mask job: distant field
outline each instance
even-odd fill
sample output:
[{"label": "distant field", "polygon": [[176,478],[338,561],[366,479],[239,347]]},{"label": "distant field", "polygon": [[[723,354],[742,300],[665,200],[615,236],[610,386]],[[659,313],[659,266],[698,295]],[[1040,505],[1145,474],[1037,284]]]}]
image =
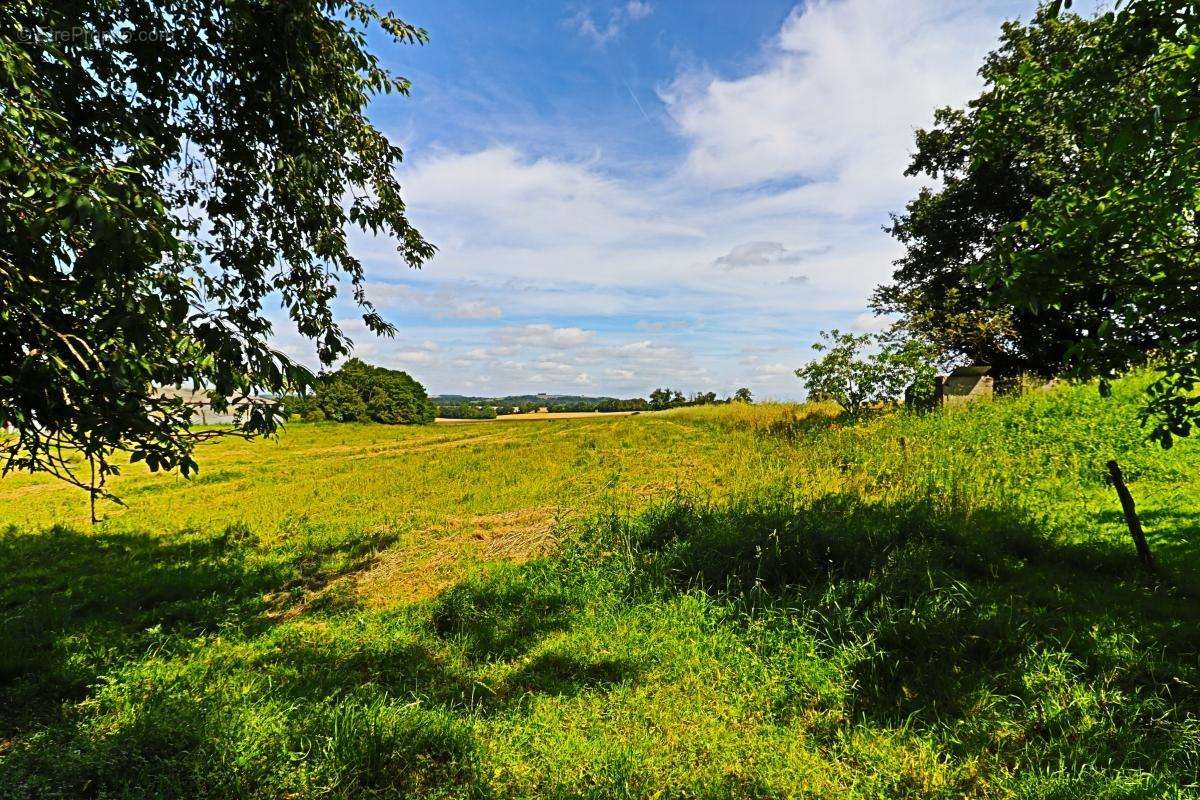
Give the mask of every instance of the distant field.
[{"label": "distant field", "polygon": [[[1132,379],[1105,401],[1087,386],[923,418],[901,414],[850,425],[823,407],[731,405],[646,414],[404,427],[294,424],[278,441],[224,442],[203,449],[197,480],[150,474],[136,465],[111,485],[128,506],[102,505],[103,522],[89,529],[85,496],[39,477],[11,476],[0,486],[0,680],[0,797],[842,798],[943,797],[1193,797],[1200,776],[1200,449],[1189,441],[1166,453],[1144,444],[1134,416],[1142,379]],[[1153,578],[1138,571],[1102,462],[1114,455],[1124,466],[1162,568]]]}]

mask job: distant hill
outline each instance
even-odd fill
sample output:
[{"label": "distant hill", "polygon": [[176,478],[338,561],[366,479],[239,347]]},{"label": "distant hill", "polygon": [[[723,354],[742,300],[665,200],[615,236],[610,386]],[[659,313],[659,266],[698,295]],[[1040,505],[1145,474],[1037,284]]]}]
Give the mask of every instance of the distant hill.
[{"label": "distant hill", "polygon": [[516,405],[535,404],[573,404],[580,403],[595,404],[606,401],[612,401],[618,399],[607,396],[588,396],[545,394],[532,394],[496,397],[470,396],[448,394],[431,396],[433,403],[441,405]]}]

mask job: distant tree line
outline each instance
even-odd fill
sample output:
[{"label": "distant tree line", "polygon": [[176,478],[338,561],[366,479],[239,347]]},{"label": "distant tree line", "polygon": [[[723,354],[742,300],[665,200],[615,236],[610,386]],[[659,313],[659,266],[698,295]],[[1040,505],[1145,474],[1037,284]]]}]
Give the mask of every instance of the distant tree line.
[{"label": "distant tree line", "polygon": [[715,392],[697,392],[687,397],[682,391],[669,388],[659,388],[650,393],[649,406],[652,410],[662,410],[679,407],[724,404],[735,402],[752,403],[752,392],[747,388],[738,388],[734,395],[720,400]]},{"label": "distant tree line", "polygon": [[438,417],[450,419],[490,419],[500,415],[535,413],[542,411],[553,413],[601,413],[653,411],[679,407],[737,402],[752,403],[752,394],[748,388],[740,388],[732,396],[722,399],[714,392],[697,392],[689,396],[678,390],[667,388],[653,390],[649,398],[573,398],[560,400],[550,397],[523,396],[506,398],[464,398],[457,395],[438,399]]},{"label": "distant tree line", "polygon": [[599,398],[558,402],[551,399],[536,402],[524,401],[515,402],[499,398],[483,401],[476,400],[457,402],[441,401],[438,405],[438,417],[450,419],[491,419],[500,414],[513,414],[534,413],[544,410],[551,413],[584,413],[595,412],[606,413],[651,410],[650,402],[643,398],[618,399],[614,398]]},{"label": "distant tree line", "polygon": [[446,419],[494,419],[498,416],[496,406],[483,405],[457,404],[455,405],[438,405],[437,410],[437,416]]}]

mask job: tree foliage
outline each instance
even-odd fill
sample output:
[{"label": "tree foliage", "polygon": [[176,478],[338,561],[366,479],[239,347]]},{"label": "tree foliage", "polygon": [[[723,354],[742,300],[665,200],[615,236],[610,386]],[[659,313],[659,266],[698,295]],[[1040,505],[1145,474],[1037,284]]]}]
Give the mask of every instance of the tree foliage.
[{"label": "tree foliage", "polygon": [[1066,2],[1049,4],[1029,26],[1007,25],[1002,46],[984,65],[985,92],[965,110],[940,112],[936,128],[919,136],[914,171],[944,178],[943,189],[922,192],[892,229],[908,247],[893,284],[876,294],[877,309],[904,314],[903,325],[930,335],[945,349],[988,359],[988,348],[969,341],[976,330],[1018,365],[1053,365],[1074,378],[1108,381],[1131,366],[1151,360],[1164,374],[1150,389],[1143,416],[1154,438],[1169,447],[1175,437],[1189,435],[1200,414],[1200,242],[1200,4],[1175,0],[1130,0],[1088,21],[1060,13]]},{"label": "tree foliage", "polygon": [[375,422],[385,424],[428,424],[435,419],[437,408],[429,399],[423,386],[405,372],[370,365],[356,358],[351,358],[337,371],[319,378],[313,400],[315,407],[322,411],[326,419],[341,422]]},{"label": "tree foliage", "polygon": [[810,400],[835,402],[852,416],[859,416],[874,405],[895,402],[913,392],[926,394],[931,392],[936,370],[935,353],[930,345],[912,338],[890,338],[881,334],[855,334],[834,329],[821,334],[821,341],[814,344],[812,348],[823,355],[795,372],[804,384]]},{"label": "tree foliage", "polygon": [[687,402],[685,396],[682,391],[665,388],[659,388],[652,391],[649,396],[649,405],[652,410],[664,410],[670,408],[684,406]]},{"label": "tree foliage", "polygon": [[180,399],[161,396],[157,387],[189,385],[206,388],[217,408],[234,407],[244,436],[274,431],[282,412],[257,396],[290,392],[310,382],[310,373],[271,346],[267,301],[279,302],[299,333],[313,341],[323,364],[344,356],[352,345],[335,320],[334,301],[344,280],[372,333],[393,334],[363,293],[363,268],[347,246],[349,226],[396,238],[400,256],[415,268],[434,250],[409,223],[393,171],[403,154],[363,116],[372,94],[408,91],[408,83],[385,70],[366,46],[366,29],[375,27],[397,42],[424,42],[425,32],[357,0],[316,0],[141,3],[133,0],[83,0],[71,3],[11,0],[0,8],[0,358],[0,413],[17,434],[2,445],[6,469],[45,470],[79,485],[94,485],[75,473],[70,451],[80,451],[103,479],[118,470],[109,457],[121,449],[155,469],[194,470],[193,445],[213,432],[189,431],[191,411]]},{"label": "tree foliage", "polygon": [[1043,14],[1034,25],[1005,24],[999,49],[989,55],[980,71],[986,90],[964,109],[937,109],[933,127],[916,132],[916,152],[906,174],[938,181],[937,188],[923,188],[901,214],[894,216],[890,232],[905,248],[889,284],[877,288],[871,303],[877,312],[900,314],[899,329],[935,344],[943,356],[992,365],[1001,373],[1058,374],[1071,344],[1084,331],[1096,328],[1111,305],[1099,288],[1087,282],[1063,288],[1055,307],[1034,306],[996,291],[995,279],[987,269],[1000,258],[1002,233],[1028,215],[1036,203],[1073,179],[1081,157],[1065,119],[1048,108],[1015,107],[1008,88],[1027,74],[1030,64],[1068,64],[1076,59],[1100,24],[1073,15],[1060,19]]},{"label": "tree foliage", "polygon": [[496,407],[491,405],[454,404],[456,405],[441,405],[437,407],[437,416],[449,419],[494,419],[498,416]]},{"label": "tree foliage", "polygon": [[1074,287],[1086,285],[1103,296],[1104,317],[1071,341],[1066,360],[1074,376],[1101,378],[1103,386],[1127,366],[1150,356],[1165,374],[1152,387],[1142,416],[1155,439],[1168,448],[1176,436],[1188,436],[1200,415],[1194,391],[1200,380],[1200,4],[1175,0],[1133,0],[1098,18],[1095,30],[1075,58],[1061,63],[1032,62],[1007,89],[1007,113],[1020,115],[1038,107],[1062,120],[1082,156],[1073,176],[1035,203],[1026,217],[1005,228],[1000,240],[1000,256],[983,273],[1013,302],[1054,310]]}]

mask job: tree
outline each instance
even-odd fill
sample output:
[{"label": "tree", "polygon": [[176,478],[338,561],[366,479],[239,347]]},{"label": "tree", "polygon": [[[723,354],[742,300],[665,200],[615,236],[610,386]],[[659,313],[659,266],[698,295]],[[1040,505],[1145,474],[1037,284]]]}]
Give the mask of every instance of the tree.
[{"label": "tree", "polygon": [[684,405],[686,401],[685,397],[682,391],[665,388],[660,388],[651,392],[649,398],[649,405],[652,410],[662,410],[676,407]]},{"label": "tree", "polygon": [[821,341],[813,345],[813,349],[824,355],[794,373],[803,381],[810,400],[835,402],[852,416],[859,416],[875,404],[896,402],[914,385],[921,392],[930,391],[936,370],[933,347],[914,339],[897,339],[878,334],[863,334],[843,333],[835,329],[821,334]]},{"label": "tree", "polygon": [[494,419],[498,416],[496,407],[488,405],[482,405],[456,404],[458,405],[438,406],[437,415],[444,418],[455,419]]},{"label": "tree", "polygon": [[1038,201],[1074,178],[1080,158],[1066,120],[1045,108],[1022,108],[1020,113],[1009,113],[1010,88],[1031,65],[1062,63],[1076,59],[1100,24],[1073,15],[1060,19],[1044,14],[1032,25],[1005,24],[999,49],[988,56],[980,72],[987,89],[965,109],[939,108],[933,128],[916,133],[916,151],[906,175],[923,175],[940,182],[937,189],[923,188],[900,215],[895,215],[889,231],[905,248],[889,284],[877,288],[871,304],[879,314],[900,314],[898,330],[934,344],[944,357],[992,365],[1000,373],[1058,374],[1072,341],[1084,330],[1095,329],[1111,305],[1096,287],[1086,282],[1064,288],[1055,307],[1032,306],[995,291],[994,279],[986,273],[986,265],[997,259],[1002,231],[1025,217]]},{"label": "tree", "polygon": [[353,422],[366,421],[368,417],[367,403],[360,392],[348,382],[337,378],[331,378],[321,384],[316,393],[316,404],[326,419],[336,422]]},{"label": "tree", "polygon": [[748,388],[742,387],[735,392],[732,399],[736,402],[749,403],[753,402],[751,391]]},{"label": "tree", "polygon": [[[124,0],[8,0],[0,10],[0,364],[0,413],[17,434],[0,446],[6,469],[41,470],[100,494],[105,477],[119,471],[111,456],[121,449],[156,469],[196,470],[193,446],[216,432],[190,430],[191,411],[181,399],[162,396],[157,387],[191,385],[207,389],[215,409],[235,408],[241,436],[270,433],[283,417],[278,404],[258,397],[287,395],[312,381],[308,371],[269,345],[272,329],[263,302],[277,297],[300,334],[314,341],[320,361],[329,365],[352,347],[334,317],[339,280],[347,282],[368,331],[394,334],[363,294],[364,269],[348,248],[347,226],[396,238],[400,257],[416,268],[435,251],[408,222],[394,170],[403,155],[363,114],[372,94],[408,91],[408,82],[390,74],[366,48],[366,28],[378,28],[395,42],[424,43],[425,32],[357,0],[151,4]],[[93,466],[95,476],[78,475],[73,450]]]},{"label": "tree", "polygon": [[427,424],[434,420],[437,409],[429,399],[421,384],[404,372],[370,365],[356,358],[351,358],[338,370],[319,380],[314,401],[328,419],[344,422],[372,421],[384,424]]},{"label": "tree", "polygon": [[1152,386],[1142,414],[1154,440],[1169,448],[1175,437],[1189,435],[1200,418],[1200,400],[1194,394],[1200,382],[1200,4],[1178,0],[1130,0],[1098,18],[1097,29],[1077,57],[1065,63],[1033,63],[1015,81],[1003,111],[1012,116],[1040,107],[1060,118],[1071,133],[1071,143],[1083,156],[1071,182],[1058,185],[1001,235],[999,256],[984,272],[1009,301],[1037,308],[1056,308],[1073,287],[1087,284],[1106,298],[1104,318],[1072,340],[1066,360],[1074,377],[1100,378],[1102,390],[1118,372],[1149,357],[1164,373]]},{"label": "tree", "polygon": [[[1065,2],[1051,3],[1028,28],[1008,26],[1003,47],[985,65],[986,91],[961,117],[948,152],[966,156],[950,165],[965,175],[1006,167],[1036,179],[1025,202],[996,215],[985,235],[972,240],[962,261],[930,259],[928,276],[910,284],[915,298],[943,266],[960,270],[948,280],[978,288],[965,306],[1012,320],[1017,313],[1039,321],[1028,351],[1059,360],[1061,372],[1078,379],[1099,379],[1102,391],[1121,371],[1148,361],[1163,371],[1152,387],[1142,414],[1151,436],[1165,446],[1190,433],[1200,416],[1200,272],[1200,4],[1175,0],[1129,0],[1085,23],[1059,13]],[[943,203],[928,203],[928,226],[945,226],[948,239],[954,226],[972,214],[955,208],[948,195]],[[921,307],[893,294],[881,300],[899,302],[894,307],[921,325]],[[931,316],[929,329],[952,330],[952,325]],[[1011,66],[991,70],[1000,61]]]}]

